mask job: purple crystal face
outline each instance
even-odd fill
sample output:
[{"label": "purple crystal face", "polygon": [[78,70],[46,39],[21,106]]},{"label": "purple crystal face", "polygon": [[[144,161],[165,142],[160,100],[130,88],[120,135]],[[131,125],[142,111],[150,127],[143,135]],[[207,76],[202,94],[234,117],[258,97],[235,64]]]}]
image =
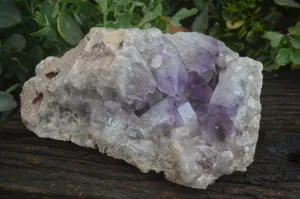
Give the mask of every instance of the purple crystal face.
[{"label": "purple crystal face", "polygon": [[180,61],[178,57],[171,57],[163,55],[163,61],[161,66],[155,70],[153,72],[157,85],[158,89],[162,92],[170,96],[178,96],[182,95],[185,90],[189,78],[188,76],[188,72],[184,66]]},{"label": "purple crystal face", "polygon": [[190,96],[191,100],[195,101],[199,104],[207,104],[209,101],[212,94],[212,89],[208,84],[204,82],[205,83],[198,84],[194,86],[191,88],[191,92]]},{"label": "purple crystal face", "polygon": [[214,115],[212,116],[207,116],[204,120],[202,126],[202,131],[203,135],[207,140],[209,142],[213,143],[216,141],[222,142],[226,140],[227,138],[231,136],[234,130],[233,127],[233,123],[229,117],[225,115]]},{"label": "purple crystal face", "polygon": [[213,143],[218,142],[223,142],[227,139],[233,134],[234,130],[234,126],[233,121],[229,118],[235,115],[235,111],[232,109],[225,107],[217,105],[213,105],[209,104],[205,106],[203,111],[200,115],[202,125],[202,133],[207,142]]},{"label": "purple crystal face", "polygon": [[[235,114],[235,110],[232,110],[231,107],[227,107],[210,104],[210,100],[218,82],[218,77],[220,69],[216,63],[219,55],[219,48],[218,43],[214,38],[207,37],[205,47],[196,53],[193,61],[188,65],[182,61],[178,55],[166,54],[162,47],[154,56],[152,63],[155,67],[150,68],[156,82],[157,90],[153,93],[149,93],[145,101],[137,101],[130,105],[124,103],[122,106],[136,115],[142,120],[146,120],[150,123],[160,117],[160,122],[152,124],[151,129],[159,129],[160,132],[164,131],[170,131],[170,129],[182,126],[188,126],[193,135],[201,135],[206,142],[213,144],[224,142],[234,133],[234,125],[231,119]],[[154,112],[161,112],[161,115],[153,115]]]}]

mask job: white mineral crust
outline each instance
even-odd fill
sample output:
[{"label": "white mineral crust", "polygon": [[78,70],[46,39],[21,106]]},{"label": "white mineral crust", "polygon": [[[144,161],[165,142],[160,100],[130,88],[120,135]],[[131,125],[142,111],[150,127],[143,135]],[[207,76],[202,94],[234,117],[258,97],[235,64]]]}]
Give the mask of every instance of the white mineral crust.
[{"label": "white mineral crust", "polygon": [[21,113],[24,124],[40,137],[69,141],[81,146],[94,148],[115,158],[122,159],[138,168],[143,172],[155,171],[164,173],[167,180],[190,187],[204,189],[222,175],[238,171],[246,171],[246,167],[252,163],[258,136],[261,109],[260,98],[262,83],[262,64],[249,58],[243,58],[228,48],[223,43],[203,34],[191,33],[164,34],[157,29],[142,30],[136,29],[116,29],[92,28],[89,34],[74,48],[61,57],[49,57],[39,63],[36,68],[36,76],[26,82],[21,93]]}]

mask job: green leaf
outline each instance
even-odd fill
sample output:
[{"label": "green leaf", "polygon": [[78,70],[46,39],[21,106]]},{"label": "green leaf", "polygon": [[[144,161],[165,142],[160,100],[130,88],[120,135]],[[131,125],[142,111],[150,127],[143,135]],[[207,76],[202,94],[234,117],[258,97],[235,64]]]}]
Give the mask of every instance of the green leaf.
[{"label": "green leaf", "polygon": [[101,12],[105,15],[109,14],[108,13],[108,11],[107,0],[94,0],[99,4]]},{"label": "green leaf", "polygon": [[98,17],[102,16],[101,11],[100,13],[98,8],[97,10],[97,8],[93,3],[87,2],[82,2],[80,5],[80,9],[87,17],[91,19],[91,18],[95,17],[100,18]]},{"label": "green leaf", "polygon": [[291,42],[292,46],[296,49],[300,49],[300,36],[296,35],[292,35],[291,38]]},{"label": "green leaf", "polygon": [[164,32],[168,31],[167,30],[168,21],[165,17],[162,16],[158,17],[155,21],[155,27],[156,27],[163,31]]},{"label": "green leaf", "polygon": [[143,14],[141,13],[135,12],[130,13],[132,14],[132,24],[136,26],[138,26],[138,25],[140,22],[143,16]]},{"label": "green leaf", "polygon": [[248,4],[248,7],[251,8],[255,8],[256,6],[255,2],[252,2]]},{"label": "green leaf", "polygon": [[44,16],[48,16],[46,17],[51,18],[52,13],[53,11],[54,5],[55,4],[51,3],[51,1],[43,1],[45,2],[41,3],[39,10],[43,17]]},{"label": "green leaf", "polygon": [[42,48],[39,46],[35,46],[31,48],[30,53],[29,53],[31,57],[32,57],[34,62],[33,64],[35,65],[39,63],[40,61],[44,59],[44,54]]},{"label": "green leaf", "polygon": [[29,72],[23,65],[18,58],[12,58],[11,60],[14,66],[16,66],[16,68],[18,68],[19,71],[21,69],[23,73],[27,73],[28,75]]},{"label": "green leaf", "polygon": [[265,66],[264,69],[266,71],[271,72],[279,69],[280,67],[281,66],[276,63],[273,63],[273,64]]},{"label": "green leaf", "polygon": [[1,116],[0,117],[0,126],[4,124],[8,116],[11,114],[12,110],[8,110],[10,111],[6,111],[2,112]]},{"label": "green leaf", "polygon": [[53,9],[52,14],[51,16],[53,16],[51,17],[56,19],[60,11],[59,1],[56,1],[56,2]]},{"label": "green leaf", "polygon": [[[147,5],[146,7],[145,3],[137,1],[133,1],[131,2],[130,11],[133,16],[137,15],[136,16],[140,15],[139,14],[139,13],[133,11],[137,8],[140,9],[147,8]],[[136,18],[137,17],[133,17],[133,20],[139,20],[140,17]]]},{"label": "green leaf", "polygon": [[244,25],[245,23],[245,21],[243,20],[237,21],[235,22],[231,20],[227,20],[226,23],[226,25],[228,29],[233,29],[231,30],[237,29]]},{"label": "green leaf", "polygon": [[291,53],[291,49],[283,48],[281,49],[280,49],[275,59],[275,61],[279,66],[283,66],[288,64],[289,62],[290,64],[291,59],[290,57]]},{"label": "green leaf", "polygon": [[205,6],[205,7],[201,12],[199,16],[198,15],[192,25],[192,30],[198,32],[203,33],[207,30],[208,26],[208,6]]},{"label": "green leaf", "polygon": [[244,50],[244,43],[242,42],[226,42],[226,46],[227,44],[230,48],[231,49],[239,53]]},{"label": "green leaf", "polygon": [[[70,46],[66,47],[61,44],[57,42],[53,42],[49,40],[45,40],[42,45],[42,48],[48,51],[49,50],[51,55],[54,56],[61,56],[64,52],[69,50]],[[64,42],[63,40],[62,42]]]},{"label": "green leaf", "polygon": [[285,34],[281,41],[281,45],[285,45],[284,46],[288,44],[289,44],[290,38],[286,35]]},{"label": "green leaf", "polygon": [[5,91],[8,93],[11,93],[12,92],[19,87],[20,87],[20,84],[18,83],[13,85]]},{"label": "green leaf", "polygon": [[84,37],[84,33],[82,32],[81,28],[75,20],[70,16],[63,12],[62,12],[57,19],[57,25],[58,31],[62,38],[69,44],[74,46],[78,44],[80,40]]},{"label": "green leaf", "polygon": [[201,10],[205,7],[206,3],[206,1],[204,0],[194,0],[194,3],[197,8]]},{"label": "green leaf", "polygon": [[93,27],[95,27],[98,21],[102,21],[104,20],[99,20],[102,16],[100,12],[96,8],[96,7],[86,3],[82,4],[80,4],[80,11],[76,12],[73,12],[73,15],[75,19],[85,32],[87,32]]},{"label": "green leaf", "polygon": [[11,64],[10,68],[11,66],[13,73],[13,75],[17,77],[20,83],[23,84],[29,77],[29,73],[28,69],[24,67],[24,66],[17,57],[11,59]]},{"label": "green leaf", "polygon": [[298,49],[293,51],[292,50],[291,57],[291,61],[295,64],[299,65],[300,63],[300,50]]},{"label": "green leaf", "polygon": [[110,27],[114,27],[114,23],[116,22],[111,21],[107,21],[105,24],[106,25],[104,26],[104,24],[100,24],[102,23],[99,24],[98,23],[96,27]]},{"label": "green leaf", "polygon": [[79,12],[80,13],[75,12],[74,14],[73,12],[73,15],[75,19],[78,23],[78,24],[82,26],[83,25],[84,25],[83,21],[84,20],[80,19],[85,17],[83,13]]},{"label": "green leaf", "polygon": [[194,8],[191,9],[183,8],[179,10],[171,19],[171,23],[175,26],[181,26],[180,21],[181,20],[194,15],[198,12],[198,9]]},{"label": "green leaf", "polygon": [[282,39],[284,35],[278,32],[268,31],[266,31],[263,37],[269,40],[270,42],[272,47],[274,48],[280,45]]},{"label": "green leaf", "polygon": [[[243,27],[239,28],[238,33],[237,32],[238,39],[241,39],[245,37],[245,35],[246,37],[248,33],[247,30],[246,26],[241,26]],[[253,32],[252,30],[253,30],[253,28],[250,32]],[[250,33],[252,34],[254,33]]]},{"label": "green leaf", "polygon": [[140,28],[144,30],[146,29],[150,29],[152,27],[151,23],[146,23]]},{"label": "green leaf", "polygon": [[118,4],[115,10],[115,14],[116,22],[114,23],[114,27],[117,28],[131,28],[132,26],[131,22],[131,18],[129,12],[126,8],[126,5],[122,4]]},{"label": "green leaf", "polygon": [[269,14],[264,17],[264,20],[271,23],[276,23],[278,22],[282,19],[282,15],[280,13],[276,12],[273,12]]},{"label": "green leaf", "polygon": [[16,34],[11,35],[6,41],[4,44],[11,49],[19,50],[23,50],[26,46],[26,41],[25,39],[22,35],[18,34],[14,33]]},{"label": "green leaf", "polygon": [[115,0],[116,3],[126,5],[124,6],[128,6],[131,2],[131,0]]},{"label": "green leaf", "polygon": [[162,14],[162,10],[163,10],[162,6],[161,1],[157,0],[156,3],[156,4],[153,10],[149,11],[149,10],[145,13],[144,17],[141,21],[138,26],[141,27],[146,23],[156,19],[158,17]]},{"label": "green leaf", "polygon": [[40,12],[36,11],[35,16],[33,19],[39,24],[37,25],[43,26],[47,26],[47,23],[45,18]]},{"label": "green leaf", "polygon": [[17,107],[17,104],[12,95],[8,93],[2,92],[0,92],[0,112],[8,111]]},{"label": "green leaf", "polygon": [[251,44],[255,44],[256,43],[260,40],[261,36],[260,34],[252,30],[248,32],[246,37],[246,41]]},{"label": "green leaf", "polygon": [[46,37],[48,40],[53,41],[58,41],[57,35],[56,31],[51,27],[50,26],[46,27],[36,32],[32,33],[31,32],[31,36],[38,37]]},{"label": "green leaf", "polygon": [[300,8],[300,4],[293,0],[274,0],[274,3],[281,6],[296,8]]},{"label": "green leaf", "polygon": [[54,7],[54,4],[49,1],[44,1],[40,6],[40,14],[45,18],[51,22],[49,23],[55,25],[56,23],[56,16],[52,16]]},{"label": "green leaf", "polygon": [[108,19],[107,21],[108,12],[109,14],[108,8],[109,10],[107,0],[95,0],[98,4],[100,6],[96,6],[98,7],[96,8],[101,7],[99,8],[103,16],[103,23],[105,27],[107,27],[106,22],[107,24]]},{"label": "green leaf", "polygon": [[77,4],[84,2],[81,0],[60,0],[60,2],[68,3],[72,3]]},{"label": "green leaf", "polygon": [[288,30],[290,34],[293,34],[300,35],[300,23],[298,22],[294,27],[290,27]]},{"label": "green leaf", "polygon": [[0,0],[0,28],[8,28],[13,26],[21,22],[21,19],[20,12],[16,6],[10,1],[6,0]]}]

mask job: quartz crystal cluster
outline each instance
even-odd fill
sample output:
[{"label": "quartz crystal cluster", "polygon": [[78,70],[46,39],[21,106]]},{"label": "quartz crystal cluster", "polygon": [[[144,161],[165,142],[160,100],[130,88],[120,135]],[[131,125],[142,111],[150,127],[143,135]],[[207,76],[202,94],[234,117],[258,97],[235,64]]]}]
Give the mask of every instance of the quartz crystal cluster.
[{"label": "quartz crystal cluster", "polygon": [[61,57],[48,57],[36,66],[36,76],[25,83],[21,96],[22,107],[21,108],[22,120],[27,127],[41,137],[69,141],[85,147],[97,148],[101,152],[116,158],[122,159],[137,167],[143,172],[155,171],[164,173],[166,179],[176,183],[195,188],[204,189],[222,175],[238,171],[245,171],[247,166],[253,161],[258,134],[261,108],[260,97],[262,82],[262,64],[249,58],[242,57],[228,48],[220,41],[206,35],[193,32],[188,33],[164,34],[159,30],[154,28],[149,30],[92,28],[79,45]]}]

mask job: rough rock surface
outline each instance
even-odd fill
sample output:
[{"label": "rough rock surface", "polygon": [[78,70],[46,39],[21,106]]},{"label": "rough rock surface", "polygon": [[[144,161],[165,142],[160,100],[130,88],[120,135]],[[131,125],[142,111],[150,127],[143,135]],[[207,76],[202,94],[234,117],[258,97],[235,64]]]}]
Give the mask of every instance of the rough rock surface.
[{"label": "rough rock surface", "polygon": [[21,113],[24,124],[40,137],[71,141],[81,146],[96,148],[101,152],[113,157],[122,159],[136,166],[143,172],[155,171],[164,173],[167,179],[173,182],[187,186],[202,189],[213,183],[219,176],[237,171],[245,171],[247,166],[253,161],[258,134],[261,108],[260,97],[262,82],[262,64],[249,58],[240,57],[221,42],[203,34],[191,33],[162,34],[158,29],[141,30],[137,29],[127,29],[111,30],[94,27],[78,46],[68,52],[62,58],[48,57],[36,67],[36,76],[25,83],[21,96]]}]

